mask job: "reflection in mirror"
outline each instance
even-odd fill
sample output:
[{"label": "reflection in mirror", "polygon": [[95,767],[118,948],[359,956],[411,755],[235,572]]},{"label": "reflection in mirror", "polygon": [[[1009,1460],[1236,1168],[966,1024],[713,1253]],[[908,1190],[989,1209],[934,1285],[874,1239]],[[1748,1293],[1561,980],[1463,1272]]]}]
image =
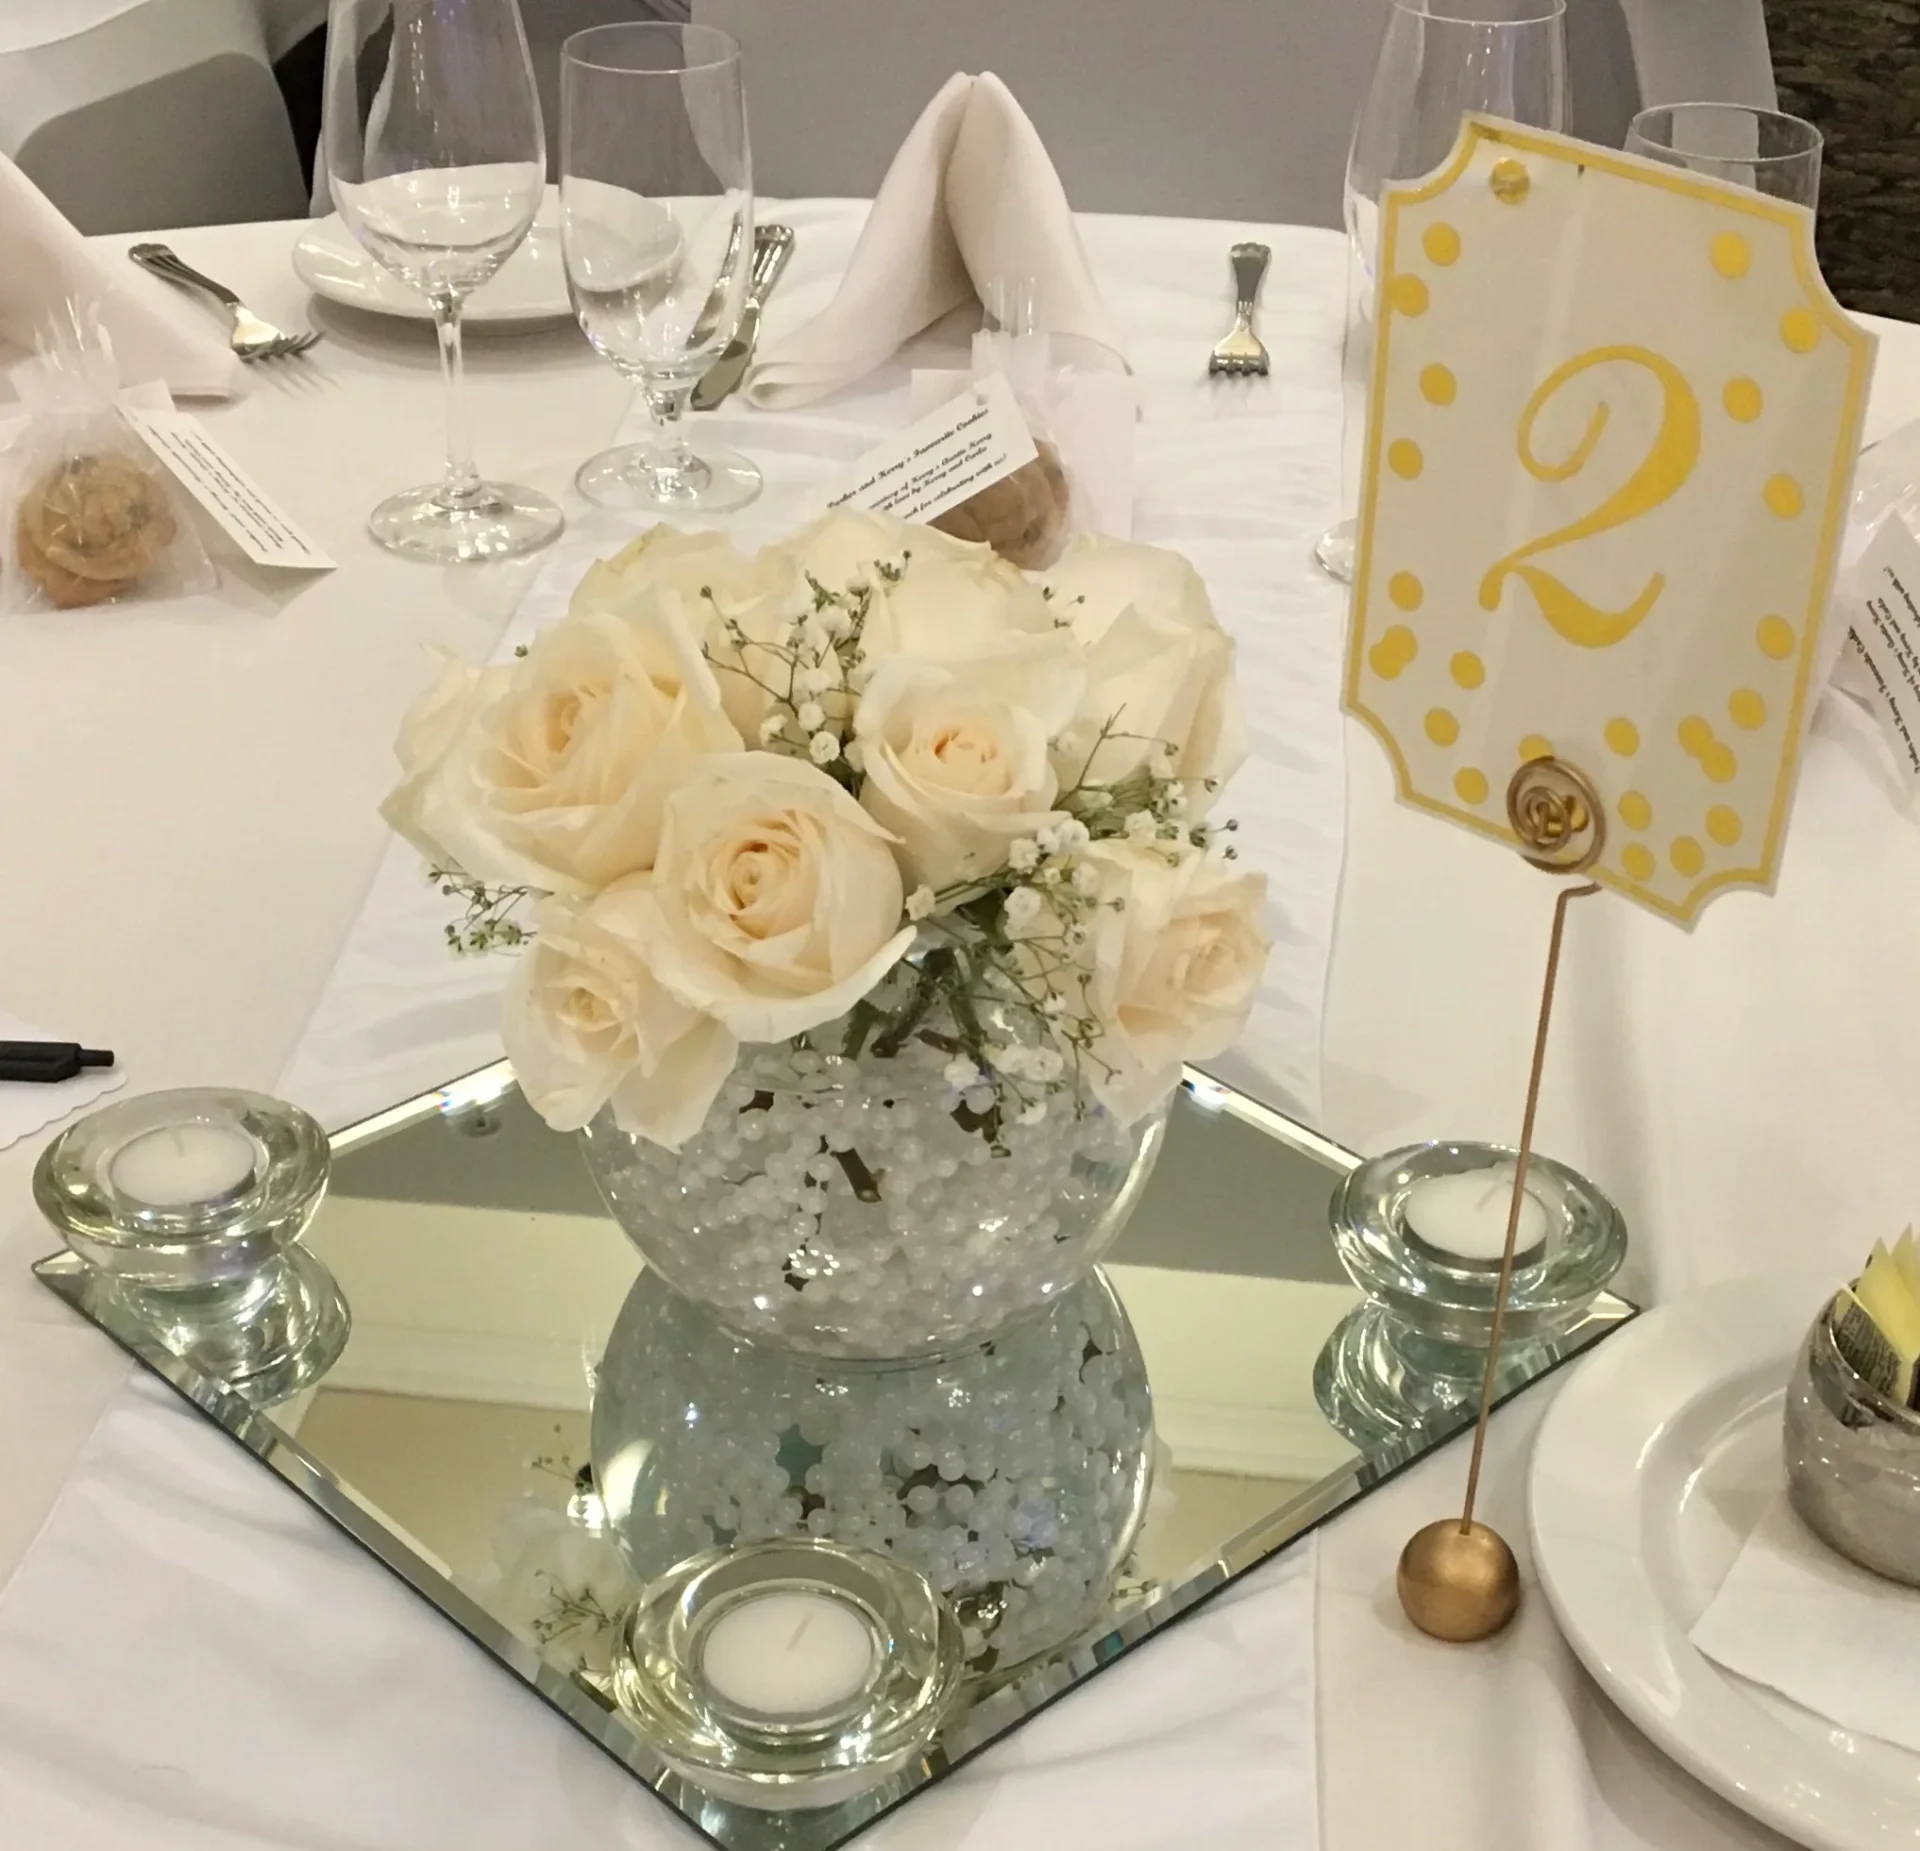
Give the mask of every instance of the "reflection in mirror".
[{"label": "reflection in mirror", "polygon": [[[69,1254],[41,1264],[40,1274],[271,1464],[716,1841],[749,1850],[824,1851],[1466,1422],[1456,1411],[1362,1454],[1330,1426],[1314,1401],[1314,1360],[1358,1300],[1329,1237],[1329,1199],[1355,1159],[1239,1094],[1193,1074],[1173,1105],[1160,1164],[1104,1268],[989,1337],[913,1363],[837,1362],[734,1334],[651,1272],[607,1213],[575,1141],[548,1130],[521,1101],[503,1066],[467,1078],[335,1138],[331,1191],[303,1238],[352,1308],[351,1339],[322,1379],[263,1415],[198,1373]],[[762,1812],[672,1766],[618,1699],[631,1615],[642,1592],[706,1553],[786,1539],[896,1564],[928,1583],[958,1623],[964,1659],[958,1689],[930,1741],[872,1786],[803,1812]],[[1502,1378],[1508,1392],[1615,1327],[1631,1307],[1603,1295],[1577,1326]]]}]

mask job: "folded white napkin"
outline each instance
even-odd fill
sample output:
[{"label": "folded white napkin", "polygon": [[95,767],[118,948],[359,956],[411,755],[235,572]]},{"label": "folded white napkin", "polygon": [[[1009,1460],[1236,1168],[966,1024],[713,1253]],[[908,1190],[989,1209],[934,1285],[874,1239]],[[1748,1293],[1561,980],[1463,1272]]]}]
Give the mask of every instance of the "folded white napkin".
[{"label": "folded white napkin", "polygon": [[823,313],[791,334],[764,342],[744,388],[751,402],[772,409],[808,404],[866,375],[932,322],[998,282],[1032,281],[1038,324],[1053,334],[1067,357],[1127,364],[1122,336],[1099,296],[1060,180],[1031,121],[1001,81],[991,74],[951,77],[917,121],[890,165],[839,290]]},{"label": "folded white napkin", "polygon": [[1801,1706],[1843,1727],[1920,1753],[1920,1593],[1855,1567],[1814,1536],[1781,1495],[1750,1536],[1716,1597],[1689,1635],[1697,1649],[1730,1671],[1779,1692]]},{"label": "folded white napkin", "polygon": [[97,253],[13,161],[0,154],[0,340],[28,354],[49,322],[60,317],[68,299],[96,311],[111,341],[123,383],[163,380],[176,395],[225,397],[238,390],[240,366],[212,316],[184,300],[176,290],[141,271],[119,254]]}]

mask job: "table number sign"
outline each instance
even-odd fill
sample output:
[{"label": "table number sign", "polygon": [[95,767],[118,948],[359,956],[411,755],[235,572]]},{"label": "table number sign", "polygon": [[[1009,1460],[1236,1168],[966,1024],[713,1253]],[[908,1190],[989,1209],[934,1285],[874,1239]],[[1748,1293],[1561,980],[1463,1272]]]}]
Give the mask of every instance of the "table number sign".
[{"label": "table number sign", "polygon": [[1441,171],[1385,195],[1380,229],[1376,351],[1345,707],[1375,730],[1393,761],[1402,800],[1518,846],[1505,795],[1518,765],[1548,755],[1577,768],[1603,807],[1604,843],[1590,878],[1688,927],[1719,891],[1774,883],[1801,749],[1817,690],[1820,647],[1876,341],[1841,311],[1815,267],[1810,211],[1689,172],[1491,119],[1471,118]]},{"label": "table number sign", "polygon": [[1834,302],[1814,263],[1811,212],[1714,179],[1492,119],[1469,117],[1444,167],[1383,197],[1377,270],[1376,341],[1345,707],[1376,731],[1394,764],[1400,799],[1508,843],[1545,871],[1585,877],[1557,892],[1462,1512],[1418,1530],[1400,1555],[1396,1588],[1413,1624],[1443,1640],[1474,1641],[1506,1625],[1519,1603],[1518,1565],[1507,1542],[1474,1515],[1523,1206],[1567,906],[1603,887],[1689,928],[1717,892],[1773,884],[1823,654],[1821,645],[1875,344]]}]

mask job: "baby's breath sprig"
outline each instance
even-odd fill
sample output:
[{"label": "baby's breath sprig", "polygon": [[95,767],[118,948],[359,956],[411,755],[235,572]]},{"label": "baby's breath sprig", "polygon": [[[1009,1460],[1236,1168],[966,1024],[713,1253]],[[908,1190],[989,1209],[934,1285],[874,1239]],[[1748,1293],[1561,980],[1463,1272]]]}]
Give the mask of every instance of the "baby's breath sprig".
[{"label": "baby's breath sprig", "polygon": [[[859,746],[844,732],[844,702],[836,700],[864,663],[864,633],[878,592],[875,584],[860,579],[837,591],[807,574],[808,605],[778,625],[770,641],[752,637],[736,618],[722,616],[719,624],[735,660],[705,651],[714,670],[743,678],[768,696],[769,706],[754,743],[762,748],[809,760],[857,796],[863,780]],[[876,562],[873,576],[882,586],[899,583],[909,554],[900,563]]]},{"label": "baby's breath sprig", "polygon": [[449,948],[460,956],[521,948],[534,934],[512,915],[537,891],[529,886],[490,885],[451,867],[432,866],[427,875],[444,897],[461,899],[466,907],[462,918],[445,924],[444,935]]}]

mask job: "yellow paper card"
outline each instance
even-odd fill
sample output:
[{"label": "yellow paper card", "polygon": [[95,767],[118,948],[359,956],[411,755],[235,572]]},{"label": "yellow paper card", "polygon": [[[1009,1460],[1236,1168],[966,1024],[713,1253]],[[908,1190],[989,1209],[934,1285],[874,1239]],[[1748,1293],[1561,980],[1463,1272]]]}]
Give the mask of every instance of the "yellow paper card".
[{"label": "yellow paper card", "polygon": [[1449,162],[1434,176],[1388,192],[1381,212],[1375,361],[1345,706],[1378,733],[1395,765],[1401,799],[1511,844],[1506,787],[1523,760],[1551,753],[1585,775],[1604,807],[1605,846],[1592,878],[1684,925],[1719,891],[1774,882],[1806,727],[1875,344],[1837,305],[1816,269],[1809,211],[1680,170],[1489,119],[1469,118]]}]

